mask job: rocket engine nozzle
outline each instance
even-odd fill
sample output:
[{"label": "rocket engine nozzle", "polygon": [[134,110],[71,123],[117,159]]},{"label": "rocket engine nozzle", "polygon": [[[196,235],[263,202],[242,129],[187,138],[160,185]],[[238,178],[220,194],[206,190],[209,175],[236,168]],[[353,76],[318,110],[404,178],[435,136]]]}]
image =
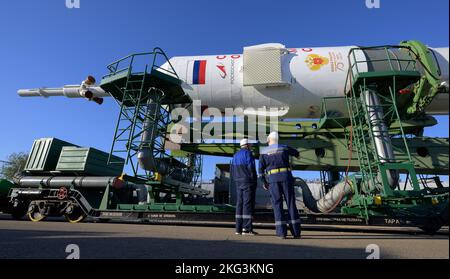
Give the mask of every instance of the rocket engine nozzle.
[{"label": "rocket engine nozzle", "polygon": [[89,75],[84,82],[89,85],[94,85],[96,82],[96,80],[93,76]]},{"label": "rocket engine nozzle", "polygon": [[88,99],[88,100],[92,100],[94,96],[94,94],[90,91],[89,90],[84,93],[84,97]]},{"label": "rocket engine nozzle", "polygon": [[96,103],[100,105],[102,105],[104,101],[104,99],[102,98],[96,97],[95,96],[92,100]]}]

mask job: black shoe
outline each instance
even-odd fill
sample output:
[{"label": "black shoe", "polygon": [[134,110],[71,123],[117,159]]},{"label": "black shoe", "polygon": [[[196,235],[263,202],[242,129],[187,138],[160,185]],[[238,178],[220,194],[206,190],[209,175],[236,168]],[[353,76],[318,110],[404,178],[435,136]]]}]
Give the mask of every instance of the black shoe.
[{"label": "black shoe", "polygon": [[299,236],[293,236],[294,239],[301,239],[301,238],[300,234]]},{"label": "black shoe", "polygon": [[257,235],[259,234],[253,231],[244,231],[243,230],[242,235]]}]

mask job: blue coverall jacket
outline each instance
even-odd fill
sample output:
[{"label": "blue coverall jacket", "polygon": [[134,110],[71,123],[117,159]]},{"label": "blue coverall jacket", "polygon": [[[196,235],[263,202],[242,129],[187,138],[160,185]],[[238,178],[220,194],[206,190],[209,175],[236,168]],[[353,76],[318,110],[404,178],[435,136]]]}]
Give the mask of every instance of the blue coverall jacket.
[{"label": "blue coverall jacket", "polygon": [[264,148],[261,152],[259,162],[259,174],[264,178],[265,182],[270,183],[288,181],[293,180],[291,171],[287,171],[275,173],[270,175],[264,175],[270,171],[276,169],[290,168],[289,160],[289,156],[293,156],[295,157],[299,156],[299,152],[297,150],[286,145],[278,144],[274,144]]},{"label": "blue coverall jacket", "polygon": [[251,151],[247,149],[243,148],[234,155],[232,163],[232,176],[236,184],[247,183],[257,183],[257,177],[255,161]]}]

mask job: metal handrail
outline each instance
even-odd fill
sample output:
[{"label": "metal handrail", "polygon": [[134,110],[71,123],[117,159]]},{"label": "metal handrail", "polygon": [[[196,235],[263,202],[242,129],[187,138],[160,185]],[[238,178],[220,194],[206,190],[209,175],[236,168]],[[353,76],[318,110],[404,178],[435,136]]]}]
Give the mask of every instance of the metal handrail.
[{"label": "metal handrail", "polygon": [[[349,81],[355,82],[357,77],[361,72],[357,64],[373,62],[388,62],[391,71],[397,71],[393,65],[393,61],[397,64],[398,71],[418,71],[416,66],[418,61],[421,63],[421,61],[413,58],[409,59],[404,59],[396,57],[394,58],[390,56],[389,49],[407,49],[411,53],[417,58],[417,55],[413,52],[411,48],[407,46],[395,45],[386,45],[382,46],[360,47],[350,48],[348,55],[349,69],[347,75],[344,91],[347,92],[348,86],[353,86],[348,84]],[[357,59],[355,52],[359,50],[361,51],[368,50],[385,50],[386,58],[382,59],[369,59],[366,55],[366,59]],[[408,62],[403,70],[401,62]],[[376,71],[371,71],[367,70],[367,72],[378,72]]]},{"label": "metal handrail", "polygon": [[[384,46],[366,47],[354,48],[350,49],[349,54],[353,55],[354,63],[350,65],[351,71],[356,65],[357,74],[361,71],[357,68],[357,64],[361,63],[374,62],[380,62],[387,61],[391,70],[394,71],[393,61],[394,62],[412,62],[414,66],[413,70],[416,70],[415,66],[417,62],[416,60],[412,59],[407,59],[393,58],[390,56],[389,49],[398,49],[402,48],[407,50],[412,51],[410,47],[404,46],[399,46],[388,45]],[[384,50],[386,54],[386,58],[384,59],[375,59],[357,60],[356,58],[355,51],[358,50]],[[399,70],[402,71],[401,64],[397,64],[399,65]]]},{"label": "metal handrail", "polygon": [[327,101],[330,100],[343,100],[344,103],[346,99],[346,97],[345,96],[333,96],[329,97],[325,97],[322,99],[321,106],[321,116],[328,116],[327,113]]},{"label": "metal handrail", "polygon": [[[155,47],[152,52],[146,52],[131,54],[126,56],[107,65],[107,69],[111,72],[103,77],[108,77],[122,72],[129,71],[130,75],[132,72],[133,64],[136,57],[145,56],[154,56],[150,60],[152,64],[150,68],[152,70],[161,70],[176,76],[179,80],[179,77],[169,59],[163,50],[159,47]],[[165,69],[158,65],[157,64],[157,60],[158,56],[162,56],[169,65],[171,69]],[[117,70],[122,62],[130,60],[128,67],[122,68]]]}]

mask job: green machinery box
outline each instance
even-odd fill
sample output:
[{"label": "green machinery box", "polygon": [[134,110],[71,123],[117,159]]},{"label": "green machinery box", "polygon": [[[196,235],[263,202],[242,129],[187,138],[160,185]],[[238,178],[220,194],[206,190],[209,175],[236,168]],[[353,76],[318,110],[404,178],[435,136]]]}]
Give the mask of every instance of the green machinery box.
[{"label": "green machinery box", "polygon": [[24,171],[34,173],[39,172],[43,172],[54,171],[56,167],[58,160],[60,154],[63,147],[68,146],[76,146],[72,144],[55,138],[41,138],[34,141],[33,145],[28,157],[27,161],[25,165]]},{"label": "green machinery box", "polygon": [[9,194],[10,189],[14,187],[14,184],[9,181],[5,179],[0,179],[0,196],[5,196]]},{"label": "green machinery box", "polygon": [[108,164],[108,160],[109,154],[93,148],[67,146],[62,148],[61,154],[56,167],[56,171],[59,171],[63,173],[74,173],[86,175],[103,176],[118,176],[122,174],[125,160],[119,157],[113,156],[112,160],[115,162],[123,162],[121,163]]}]

